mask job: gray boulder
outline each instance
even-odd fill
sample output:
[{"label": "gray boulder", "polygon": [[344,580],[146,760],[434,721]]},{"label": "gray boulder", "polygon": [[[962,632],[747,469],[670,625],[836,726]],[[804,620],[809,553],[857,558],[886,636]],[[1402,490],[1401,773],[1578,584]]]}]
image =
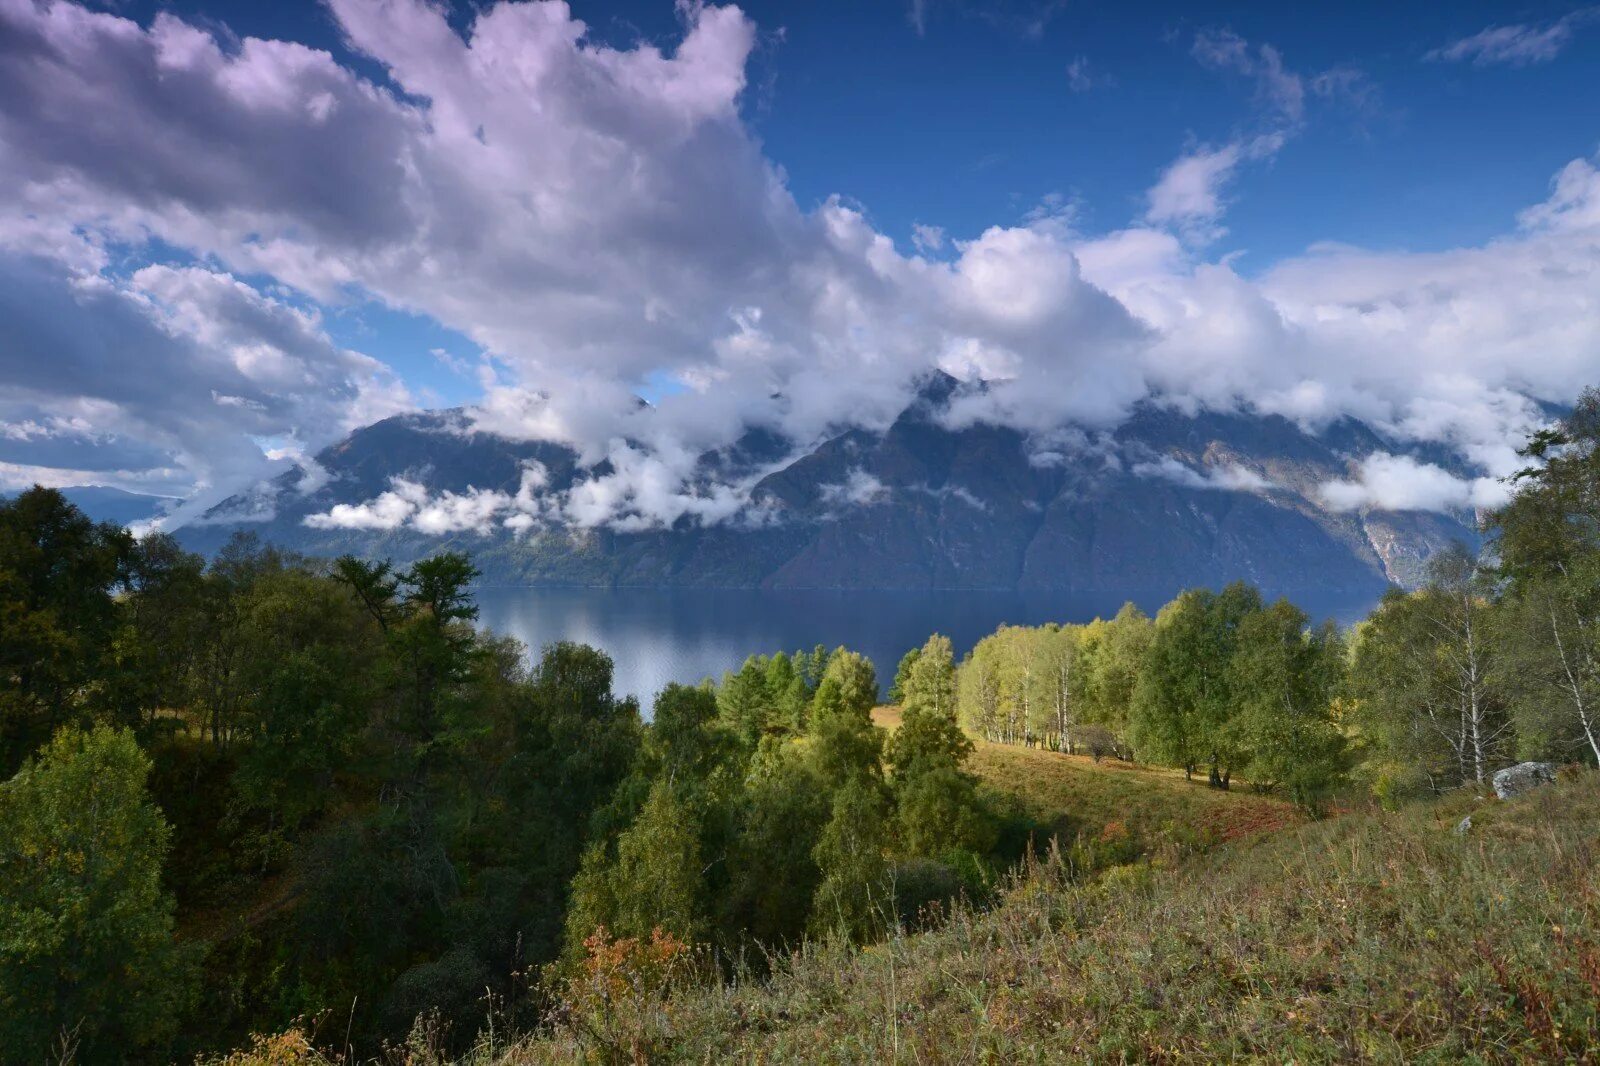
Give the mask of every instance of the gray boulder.
[{"label": "gray boulder", "polygon": [[1518,764],[1499,771],[1492,776],[1492,785],[1497,796],[1501,799],[1508,799],[1554,781],[1557,768],[1556,764],[1530,761]]},{"label": "gray boulder", "polygon": [[1456,826],[1454,830],[1455,834],[1460,835],[1464,835],[1470,831],[1473,824],[1471,815],[1466,815]]}]

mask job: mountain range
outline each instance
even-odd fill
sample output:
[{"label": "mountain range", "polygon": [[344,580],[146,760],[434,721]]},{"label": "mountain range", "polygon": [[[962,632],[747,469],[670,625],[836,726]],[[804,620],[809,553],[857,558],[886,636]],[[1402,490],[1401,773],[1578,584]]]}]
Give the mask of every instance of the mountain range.
[{"label": "mountain range", "polygon": [[538,470],[539,492],[557,497],[585,479],[610,472],[605,463],[585,468],[573,449],[552,442],[516,440],[476,429],[461,409],[405,414],[374,423],[322,451],[309,463],[226,500],[177,532],[190,548],[213,552],[237,531],[251,532],[280,547],[319,556],[351,552],[406,562],[447,546],[469,550],[489,583],[588,586],[1052,590],[1158,592],[1243,578],[1275,592],[1366,594],[1417,583],[1428,556],[1453,540],[1476,542],[1473,514],[1329,509],[1317,490],[1375,452],[1410,452],[1448,467],[1454,461],[1440,450],[1403,445],[1350,418],[1313,431],[1277,415],[1184,411],[1146,403],[1112,432],[1077,436],[1077,446],[1051,452],[1016,430],[981,423],[953,429],[944,418],[955,380],[939,376],[884,432],[848,429],[796,454],[790,443],[764,431],[751,431],[734,446],[701,456],[696,476],[705,485],[745,481],[749,502],[735,518],[713,524],[682,517],[667,528],[627,530],[546,519],[509,529],[499,517],[440,534],[408,522],[367,517],[340,525],[319,517],[368,504],[403,484],[413,495],[516,493],[528,469]]}]

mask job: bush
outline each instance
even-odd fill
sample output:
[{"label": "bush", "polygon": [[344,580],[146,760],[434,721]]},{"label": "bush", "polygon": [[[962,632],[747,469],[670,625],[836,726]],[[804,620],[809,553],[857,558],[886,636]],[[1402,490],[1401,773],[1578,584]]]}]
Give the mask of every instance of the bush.
[{"label": "bush", "polygon": [[669,1000],[675,987],[690,980],[700,967],[699,953],[689,944],[657,928],[648,939],[630,937],[613,939],[602,926],[584,941],[586,956],[561,987],[555,1021],[604,1062],[649,1062],[663,1055],[672,1047],[673,1027]]}]

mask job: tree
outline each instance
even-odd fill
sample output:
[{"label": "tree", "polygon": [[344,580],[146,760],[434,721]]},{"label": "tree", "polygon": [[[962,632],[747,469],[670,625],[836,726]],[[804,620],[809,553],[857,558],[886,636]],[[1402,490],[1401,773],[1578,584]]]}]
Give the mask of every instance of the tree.
[{"label": "tree", "polygon": [[911,855],[936,856],[955,847],[984,852],[993,844],[993,829],[978,799],[975,779],[962,769],[974,746],[957,724],[953,654],[949,639],[936,634],[922,647],[906,682],[902,721],[889,742],[888,758],[894,768],[893,787],[896,803],[896,817],[902,846]]},{"label": "tree", "polygon": [[745,935],[763,945],[776,948],[796,943],[804,934],[810,909],[821,875],[814,853],[821,831],[831,812],[829,791],[822,786],[797,743],[775,736],[765,737],[752,763],[741,802],[730,863],[730,885],[725,895],[723,927],[730,931],[730,941]]},{"label": "tree", "polygon": [[130,550],[120,607],[120,623],[114,642],[115,669],[111,675],[108,699],[114,721],[145,729],[154,724],[159,710],[177,710],[188,705],[195,670],[206,639],[205,615],[206,611],[205,562],[201,556],[183,551],[169,534],[149,533]]},{"label": "tree", "polygon": [[881,778],[882,733],[872,723],[871,712],[876,696],[876,683],[872,663],[861,655],[841,648],[833,654],[813,700],[810,725],[812,740],[810,755],[813,768],[824,789],[831,791],[857,777]]},{"label": "tree", "polygon": [[602,866],[586,863],[574,888],[573,921],[569,926],[569,942],[579,945],[600,925],[620,936],[648,937],[656,928],[690,942],[704,939],[709,931],[702,882],[702,863],[697,814],[680,798],[672,781],[660,780],[653,787],[636,821],[617,839],[615,860]]},{"label": "tree", "polygon": [[288,837],[331,799],[334,774],[348,768],[357,751],[358,737],[366,724],[368,691],[363,683],[380,651],[371,628],[347,589],[299,570],[286,570],[261,577],[241,598],[239,614],[241,652],[236,669],[241,694],[234,720],[246,743],[240,745],[231,816],[262,819],[249,844],[259,853],[263,869],[285,845]]},{"label": "tree", "polygon": [[1126,603],[1110,621],[1097,620],[1086,627],[1080,640],[1079,655],[1083,661],[1075,673],[1075,682],[1080,688],[1081,720],[1106,728],[1125,747],[1136,687],[1154,631],[1152,621],[1132,603]]},{"label": "tree", "polygon": [[900,705],[904,699],[905,687],[921,649],[914,648],[907,651],[899,661],[892,684],[887,695],[888,703],[892,705]]},{"label": "tree", "polygon": [[837,935],[859,943],[875,938],[884,930],[886,916],[892,909],[887,880],[888,867],[885,855],[888,843],[890,804],[881,781],[865,774],[850,777],[833,795],[831,814],[814,850],[814,857],[822,876],[816,892],[811,915],[812,931],[819,935]]},{"label": "tree", "polygon": [[1228,726],[1234,735],[1229,746],[1243,754],[1242,770],[1257,787],[1283,786],[1298,804],[1316,810],[1340,780],[1344,769],[1345,742],[1332,716],[1333,700],[1341,682],[1344,649],[1332,623],[1312,629],[1307,615],[1282,598],[1265,609],[1247,616],[1239,626],[1237,646],[1229,666],[1231,687],[1238,708]]},{"label": "tree", "polygon": [[1389,592],[1358,635],[1351,672],[1353,692],[1358,699],[1364,731],[1381,752],[1398,764],[1418,767],[1436,790],[1472,782],[1481,788],[1495,768],[1506,763],[1514,741],[1501,643],[1495,639],[1490,577],[1460,545],[1434,557],[1425,586],[1414,593]]},{"label": "tree", "polygon": [[125,579],[134,542],[126,531],[109,523],[95,524],[56,490],[36,486],[0,504],[0,668],[0,775],[9,775],[61,725],[91,718],[94,686],[105,682],[119,617],[113,594]]},{"label": "tree", "polygon": [[922,648],[906,682],[901,725],[890,740],[888,756],[899,778],[937,767],[958,768],[972,751],[972,743],[961,730],[956,719],[956,687],[951,642],[945,637],[934,634]]},{"label": "tree", "polygon": [[1035,692],[1029,702],[1031,711],[1028,725],[1030,733],[1041,738],[1042,743],[1054,750],[1074,750],[1077,731],[1082,723],[1084,686],[1077,676],[1088,663],[1081,653],[1082,627],[1050,625],[1035,631],[1033,638],[1034,669],[1032,675]]},{"label": "tree", "polygon": [[717,691],[717,705],[724,725],[749,750],[753,750],[762,735],[773,723],[773,702],[769,691],[767,661],[762,657],[751,655],[745,661],[738,672],[726,672]]},{"label": "tree", "polygon": [[964,661],[958,674],[958,709],[965,727],[992,743],[1000,738],[1001,718],[1001,659],[1003,652],[1002,645],[991,636],[981,639]]},{"label": "tree", "polygon": [[1235,704],[1227,668],[1237,645],[1237,630],[1245,618],[1262,608],[1258,591],[1242,583],[1233,583],[1218,594],[1204,589],[1187,589],[1158,613],[1153,635],[1137,682],[1130,717],[1130,739],[1143,756],[1183,768],[1188,776],[1203,762],[1208,764],[1211,786],[1226,789],[1240,753],[1231,747],[1232,734],[1226,727]]},{"label": "tree", "polygon": [[1506,678],[1514,696],[1513,713],[1521,753],[1528,758],[1584,758],[1600,765],[1600,625],[1600,559],[1578,558],[1569,562],[1562,576],[1532,575],[1515,582],[1503,606],[1502,632],[1509,664]]},{"label": "tree", "polygon": [[769,712],[767,726],[768,730],[784,733],[802,733],[806,730],[811,695],[804,678],[789,655],[780,651],[766,661],[765,683]]},{"label": "tree", "polygon": [[81,1061],[121,1061],[129,1049],[154,1047],[173,1033],[191,989],[191,959],[173,943],[173,899],[162,887],[161,870],[169,845],[169,828],[145,788],[150,765],[129,731],[101,727],[85,733],[69,727],[60,731],[43,752],[0,788],[0,1046],[9,1060],[41,1061],[75,1043]]},{"label": "tree", "polygon": [[1515,712],[1522,752],[1567,758],[1579,753],[1600,763],[1600,571],[1600,389],[1586,389],[1570,413],[1555,426],[1535,432],[1521,453],[1530,465],[1515,476],[1512,500],[1489,519],[1502,574],[1510,580],[1505,601],[1511,615],[1505,630],[1515,668],[1507,672],[1518,690]]}]

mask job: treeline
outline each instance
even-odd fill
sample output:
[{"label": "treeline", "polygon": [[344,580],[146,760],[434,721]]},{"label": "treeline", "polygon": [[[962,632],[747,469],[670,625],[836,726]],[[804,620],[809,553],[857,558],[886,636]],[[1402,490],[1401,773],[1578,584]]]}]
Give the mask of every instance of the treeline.
[{"label": "treeline", "polygon": [[379,1038],[401,1038],[421,1011],[441,1009],[469,1030],[486,1015],[485,992],[528,1005],[517,983],[560,954],[568,893],[601,811],[632,771],[648,733],[633,702],[612,696],[610,660],[586,646],[553,645],[530,667],[522,646],[472,629],[471,564],[445,554],[400,571],[351,559],[313,564],[237,539],[209,565],[159,535],[135,541],[119,528],[91,523],[54,491],[35,488],[0,506],[0,772],[11,779],[0,787],[0,1062],[167,1060],[242,1041],[247,1034],[336,1013],[339,1039],[373,1051]]},{"label": "treeline", "polygon": [[991,740],[1177,766],[1190,775],[1204,769],[1212,786],[1227,789],[1236,773],[1259,788],[1282,788],[1298,802],[1315,808],[1341,781],[1348,762],[1347,742],[1337,718],[1345,643],[1331,622],[1318,626],[1286,599],[1267,604],[1255,588],[1239,582],[1220,591],[1189,589],[1162,608],[1153,621],[1130,603],[1109,621],[1098,619],[1086,625],[1007,626],[981,641],[960,666],[960,717],[969,729]]},{"label": "treeline", "polygon": [[902,726],[887,738],[871,719],[879,688],[873,663],[851,650],[752,658],[718,685],[670,686],[659,695],[639,760],[601,819],[606,829],[585,854],[568,919],[568,954],[577,957],[596,928],[616,937],[644,938],[658,929],[685,942],[708,944],[725,960],[761,957],[760,950],[798,944],[803,938],[841,935],[860,942],[880,936],[889,922],[920,922],[929,906],[984,888],[1000,833],[999,819],[962,765],[972,747],[955,719],[954,665],[949,641],[934,637],[907,682]]},{"label": "treeline", "polygon": [[530,664],[524,647],[475,629],[469,560],[445,553],[402,570],[345,557],[332,563],[294,558],[239,537],[209,563],[158,534],[136,541],[120,528],[92,523],[55,491],[34,488],[0,508],[0,1062],[162,1060],[241,1042],[249,1034],[322,1019],[324,1039],[368,1055],[433,1011],[467,1040],[485,1023],[534,1025],[569,972],[622,938],[655,936],[712,947],[710,966],[746,969],[805,937],[875,938],[894,922],[918,923],[959,893],[983,893],[994,865],[1017,858],[1029,827],[996,807],[962,766],[971,744],[955,723],[955,670],[948,641],[931,640],[906,685],[904,726],[888,741],[870,717],[879,690],[873,663],[845,649],[755,658],[717,684],[667,687],[646,723],[635,703],[612,695],[612,661],[593,648],[557,643]]},{"label": "treeline", "polygon": [[1268,604],[1249,584],[1185,591],[1150,619],[1130,603],[1109,621],[1031,628],[1007,626],[979,642],[959,667],[960,719],[968,730],[989,740],[1136,759],[1207,773],[1211,785],[1226,789],[1236,773],[1257,788],[1279,788],[1312,808],[1353,780],[1384,798],[1486,783],[1495,771],[1521,759],[1600,763],[1600,395],[1588,389],[1565,420],[1529,439],[1510,503],[1488,518],[1481,552],[1456,544],[1432,558],[1424,585],[1415,591],[1390,590],[1370,617],[1348,632],[1314,621],[1285,599]]}]

